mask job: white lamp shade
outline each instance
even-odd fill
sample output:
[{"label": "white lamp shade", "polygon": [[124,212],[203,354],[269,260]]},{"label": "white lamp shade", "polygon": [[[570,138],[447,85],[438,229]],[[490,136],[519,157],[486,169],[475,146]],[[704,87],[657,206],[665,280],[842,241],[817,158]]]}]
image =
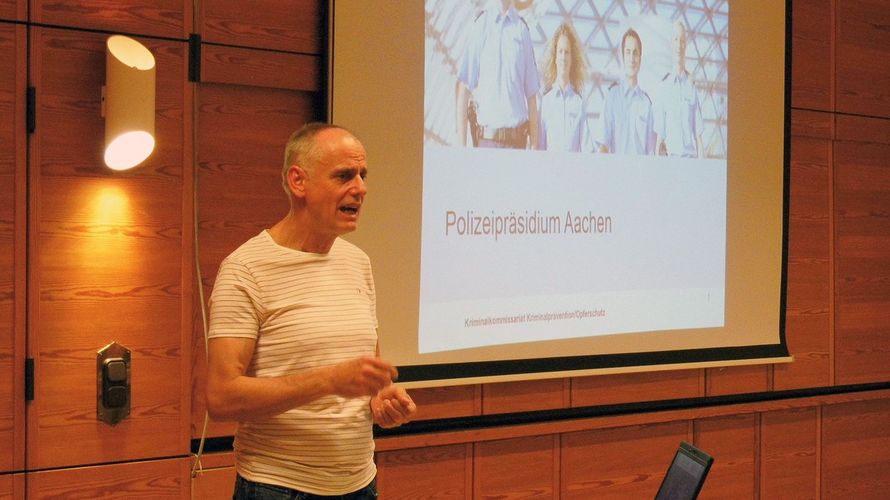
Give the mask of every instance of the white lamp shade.
[{"label": "white lamp shade", "polygon": [[105,125],[105,151],[104,158],[107,166],[116,170],[123,170],[137,166],[151,154],[155,145],[155,59],[149,50],[140,43],[128,37],[120,35],[114,35],[108,38],[106,45]]}]

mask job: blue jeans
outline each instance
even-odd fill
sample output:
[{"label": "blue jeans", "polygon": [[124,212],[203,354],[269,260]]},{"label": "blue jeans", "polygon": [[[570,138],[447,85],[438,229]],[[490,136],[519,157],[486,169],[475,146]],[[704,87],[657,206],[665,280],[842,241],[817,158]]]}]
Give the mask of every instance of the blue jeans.
[{"label": "blue jeans", "polygon": [[233,500],[319,500],[328,499],[351,500],[372,500],[377,498],[376,479],[367,486],[354,492],[342,495],[326,496],[312,494],[276,485],[250,481],[238,475],[236,479]]}]

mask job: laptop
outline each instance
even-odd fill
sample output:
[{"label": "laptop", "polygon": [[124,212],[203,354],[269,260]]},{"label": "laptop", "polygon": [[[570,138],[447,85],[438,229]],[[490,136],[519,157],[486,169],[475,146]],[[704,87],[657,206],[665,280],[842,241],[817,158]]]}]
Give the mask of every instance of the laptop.
[{"label": "laptop", "polygon": [[693,500],[697,498],[714,459],[705,452],[682,440],[668,469],[654,500]]}]

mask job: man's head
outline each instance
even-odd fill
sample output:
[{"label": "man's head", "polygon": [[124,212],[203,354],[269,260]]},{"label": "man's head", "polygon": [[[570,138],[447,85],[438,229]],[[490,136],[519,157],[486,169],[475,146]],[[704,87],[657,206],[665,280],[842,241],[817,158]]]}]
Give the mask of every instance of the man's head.
[{"label": "man's head", "polygon": [[289,198],[292,196],[287,180],[287,175],[289,168],[293,165],[301,165],[304,170],[310,170],[318,162],[320,151],[316,144],[316,136],[321,132],[325,130],[339,128],[338,126],[330,124],[318,122],[314,122],[306,124],[291,135],[286,143],[284,161],[281,174],[282,180],[282,185]]},{"label": "man's head", "polygon": [[622,58],[625,69],[625,76],[635,84],[640,68],[642,52],[642,43],[639,35],[634,29],[628,29],[623,35],[621,44]]},{"label": "man's head", "polygon": [[367,173],[366,153],[364,147],[352,133],[342,127],[320,123],[310,123],[293,134],[287,143],[284,166],[282,172],[282,182],[291,202],[291,210],[302,210],[308,215],[314,230],[324,234],[339,235],[356,229],[359,212],[367,191],[365,180]]}]

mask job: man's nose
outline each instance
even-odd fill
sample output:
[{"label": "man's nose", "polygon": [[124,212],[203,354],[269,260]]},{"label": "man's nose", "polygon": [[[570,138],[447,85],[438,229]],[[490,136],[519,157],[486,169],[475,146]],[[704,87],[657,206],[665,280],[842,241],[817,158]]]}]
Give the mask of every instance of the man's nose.
[{"label": "man's nose", "polygon": [[360,176],[356,176],[353,185],[352,189],[355,194],[363,196],[367,193],[367,187],[365,179]]}]

